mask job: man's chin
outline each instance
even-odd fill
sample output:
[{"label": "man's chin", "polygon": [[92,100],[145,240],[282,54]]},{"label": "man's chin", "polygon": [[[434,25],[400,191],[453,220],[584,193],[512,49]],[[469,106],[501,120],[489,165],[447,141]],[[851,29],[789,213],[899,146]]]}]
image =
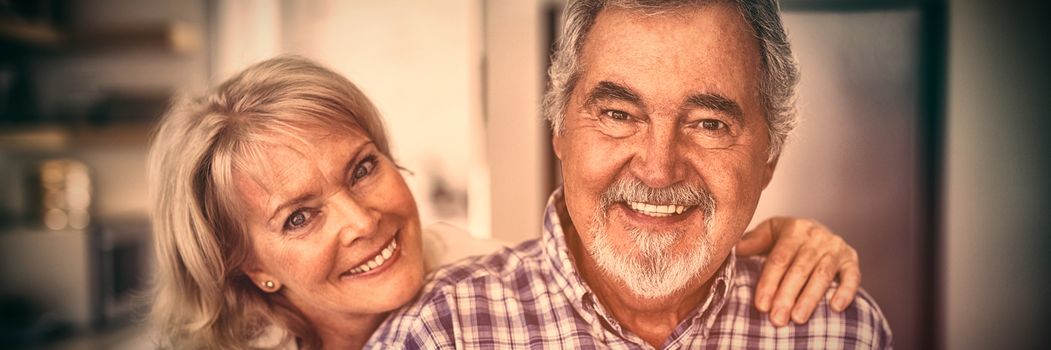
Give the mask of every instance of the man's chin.
[{"label": "man's chin", "polygon": [[659,299],[678,293],[700,276],[709,259],[705,252],[697,252],[685,256],[663,252],[658,256],[643,256],[642,254],[624,255],[608,252],[595,251],[591,253],[599,267],[603,269],[607,277],[616,279],[626,286],[629,291],[636,296],[643,299]]},{"label": "man's chin", "polygon": [[620,282],[634,295],[641,299],[661,299],[682,291],[699,277],[711,258],[711,246],[706,234],[692,236],[687,234],[686,230],[677,229],[667,230],[646,230],[615,218],[606,223],[605,216],[596,215],[590,231],[592,239],[586,249],[606,277]]},{"label": "man's chin", "polygon": [[676,294],[684,289],[688,281],[673,281],[667,280],[655,281],[650,277],[655,275],[630,275],[618,274],[609,276],[621,282],[634,297],[644,300],[656,300],[663,299]]}]

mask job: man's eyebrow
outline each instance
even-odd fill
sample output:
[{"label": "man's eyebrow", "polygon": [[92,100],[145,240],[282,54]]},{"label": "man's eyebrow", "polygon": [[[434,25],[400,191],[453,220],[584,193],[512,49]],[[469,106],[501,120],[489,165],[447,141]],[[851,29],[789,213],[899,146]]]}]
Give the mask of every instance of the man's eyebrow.
[{"label": "man's eyebrow", "polygon": [[724,113],[736,120],[739,124],[744,122],[742,110],[738,103],[718,93],[700,93],[686,97],[684,104],[684,108],[688,108],[693,107],[698,108],[702,108]]},{"label": "man's eyebrow", "polygon": [[641,98],[633,91],[631,89],[613,82],[605,81],[601,81],[587,94],[584,105],[589,105],[594,103],[599,100],[607,99],[622,100],[637,105],[642,105]]}]

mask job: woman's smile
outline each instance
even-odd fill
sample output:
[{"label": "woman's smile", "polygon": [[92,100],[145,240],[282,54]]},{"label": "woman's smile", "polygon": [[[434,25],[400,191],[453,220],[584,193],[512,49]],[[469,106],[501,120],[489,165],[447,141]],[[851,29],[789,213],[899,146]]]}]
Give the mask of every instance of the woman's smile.
[{"label": "woman's smile", "polygon": [[378,275],[388,270],[388,267],[394,265],[397,261],[402,251],[397,241],[398,234],[395,234],[378,252],[370,256],[362,262],[357,264],[352,268],[340,274],[340,279],[351,278],[365,278]]}]

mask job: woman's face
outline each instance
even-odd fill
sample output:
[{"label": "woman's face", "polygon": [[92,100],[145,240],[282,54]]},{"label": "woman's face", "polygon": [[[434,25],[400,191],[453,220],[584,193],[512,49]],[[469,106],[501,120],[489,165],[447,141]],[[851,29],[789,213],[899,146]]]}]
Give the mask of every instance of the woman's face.
[{"label": "woman's face", "polygon": [[418,213],[413,198],[397,168],[362,132],[309,139],[310,146],[287,136],[280,138],[282,146],[264,147],[255,164],[233,174],[235,183],[245,203],[252,253],[244,270],[258,287],[269,280],[279,284],[281,292],[313,322],[336,321],[380,314],[396,309],[411,300],[421,287],[424,274]]}]

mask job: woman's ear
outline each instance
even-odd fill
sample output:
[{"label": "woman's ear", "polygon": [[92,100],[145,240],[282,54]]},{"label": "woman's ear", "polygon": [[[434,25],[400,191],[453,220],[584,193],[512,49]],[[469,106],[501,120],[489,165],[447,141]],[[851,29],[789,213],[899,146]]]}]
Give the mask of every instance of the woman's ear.
[{"label": "woman's ear", "polygon": [[276,277],[268,273],[257,264],[251,261],[247,261],[242,268],[242,270],[254,284],[256,286],[261,290],[267,293],[274,293],[281,289],[281,283]]}]

